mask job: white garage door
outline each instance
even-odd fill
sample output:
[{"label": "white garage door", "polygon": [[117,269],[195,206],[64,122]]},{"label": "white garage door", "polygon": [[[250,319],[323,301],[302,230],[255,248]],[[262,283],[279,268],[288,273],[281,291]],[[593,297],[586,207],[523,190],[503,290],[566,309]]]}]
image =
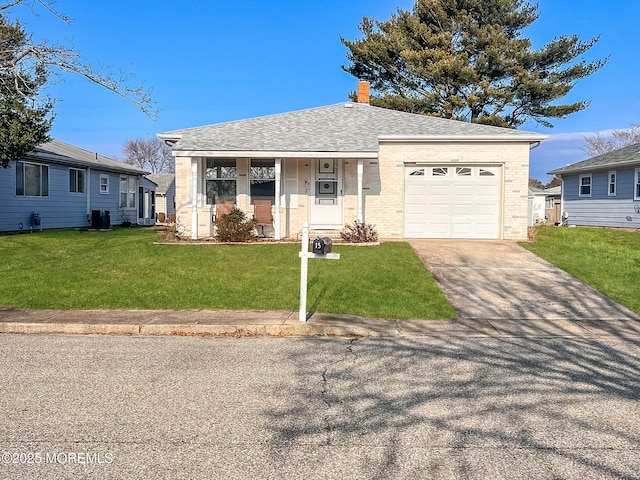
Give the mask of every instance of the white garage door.
[{"label": "white garage door", "polygon": [[480,166],[448,166],[414,166],[405,168],[405,237],[410,238],[450,238],[473,239],[498,239],[500,220],[500,167]]}]

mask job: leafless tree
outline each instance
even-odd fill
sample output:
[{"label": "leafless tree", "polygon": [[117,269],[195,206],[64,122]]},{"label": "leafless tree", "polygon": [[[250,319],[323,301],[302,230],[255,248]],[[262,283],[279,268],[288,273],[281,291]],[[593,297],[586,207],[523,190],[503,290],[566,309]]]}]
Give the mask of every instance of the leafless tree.
[{"label": "leafless tree", "polygon": [[592,157],[604,154],[620,148],[638,143],[640,143],[640,124],[632,124],[626,129],[614,130],[609,136],[597,131],[592,137],[585,137],[586,144],[582,149],[588,156]]},{"label": "leafless tree", "polygon": [[[33,72],[44,69],[49,73],[74,73],[84,77],[90,81],[107,89],[131,102],[150,118],[154,118],[158,112],[147,88],[142,84],[135,86],[130,84],[131,76],[121,71],[114,72],[108,67],[98,67],[90,63],[78,52],[74,48],[46,41],[36,43],[32,41],[32,37],[28,36],[28,43],[19,47],[19,51],[1,51],[7,46],[0,42],[0,81],[11,82],[11,88],[26,96],[30,96],[33,92],[20,90],[30,83],[22,78],[26,76],[33,76]],[[65,23],[72,24],[72,19],[56,10],[54,0],[0,0],[0,16],[6,19],[6,14],[10,9],[21,5],[30,8],[35,13],[38,5]]]},{"label": "leafless tree", "polygon": [[124,162],[150,172],[151,173],[175,173],[175,164],[170,147],[161,139],[155,137],[150,139],[146,139],[138,138],[129,140],[124,144],[123,149]]}]

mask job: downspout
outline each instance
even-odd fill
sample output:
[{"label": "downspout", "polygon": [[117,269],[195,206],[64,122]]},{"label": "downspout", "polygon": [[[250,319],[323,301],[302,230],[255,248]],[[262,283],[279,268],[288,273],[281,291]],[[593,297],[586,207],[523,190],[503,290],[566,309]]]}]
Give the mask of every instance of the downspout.
[{"label": "downspout", "polygon": [[363,222],[363,159],[358,159],[357,166],[357,218],[358,222]]},{"label": "downspout", "polygon": [[87,169],[87,179],[86,184],[87,182],[86,191],[86,207],[87,221],[89,222],[91,218],[91,170],[89,166]]},{"label": "downspout", "polygon": [[[561,211],[560,226],[564,225],[565,218],[564,201],[564,197],[565,189],[564,180],[562,176],[558,177],[557,175],[554,175],[554,179],[555,178],[560,178],[561,182]],[[568,225],[568,215],[567,217],[567,227]]]}]

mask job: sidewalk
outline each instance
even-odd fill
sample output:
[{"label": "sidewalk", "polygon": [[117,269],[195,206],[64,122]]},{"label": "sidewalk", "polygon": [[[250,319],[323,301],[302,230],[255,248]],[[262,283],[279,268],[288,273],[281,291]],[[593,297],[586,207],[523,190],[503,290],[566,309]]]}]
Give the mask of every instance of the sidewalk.
[{"label": "sidewalk", "polygon": [[238,337],[266,336],[277,337],[317,337],[326,336],[349,337],[422,337],[426,336],[503,337],[640,337],[640,322],[633,319],[586,319],[582,320],[557,318],[540,320],[532,319],[460,319],[451,321],[429,320],[397,320],[314,313],[306,323],[298,322],[298,311],[218,311],[196,310],[173,311],[159,310],[35,310],[0,308],[0,333],[29,334],[100,334],[104,335]]}]

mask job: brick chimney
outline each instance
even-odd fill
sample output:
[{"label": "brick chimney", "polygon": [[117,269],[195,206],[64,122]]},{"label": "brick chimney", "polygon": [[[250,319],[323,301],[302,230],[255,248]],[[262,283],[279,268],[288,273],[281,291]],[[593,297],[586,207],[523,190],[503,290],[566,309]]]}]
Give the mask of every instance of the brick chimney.
[{"label": "brick chimney", "polygon": [[370,104],[370,83],[367,81],[359,81],[357,91],[357,103],[363,103]]}]

